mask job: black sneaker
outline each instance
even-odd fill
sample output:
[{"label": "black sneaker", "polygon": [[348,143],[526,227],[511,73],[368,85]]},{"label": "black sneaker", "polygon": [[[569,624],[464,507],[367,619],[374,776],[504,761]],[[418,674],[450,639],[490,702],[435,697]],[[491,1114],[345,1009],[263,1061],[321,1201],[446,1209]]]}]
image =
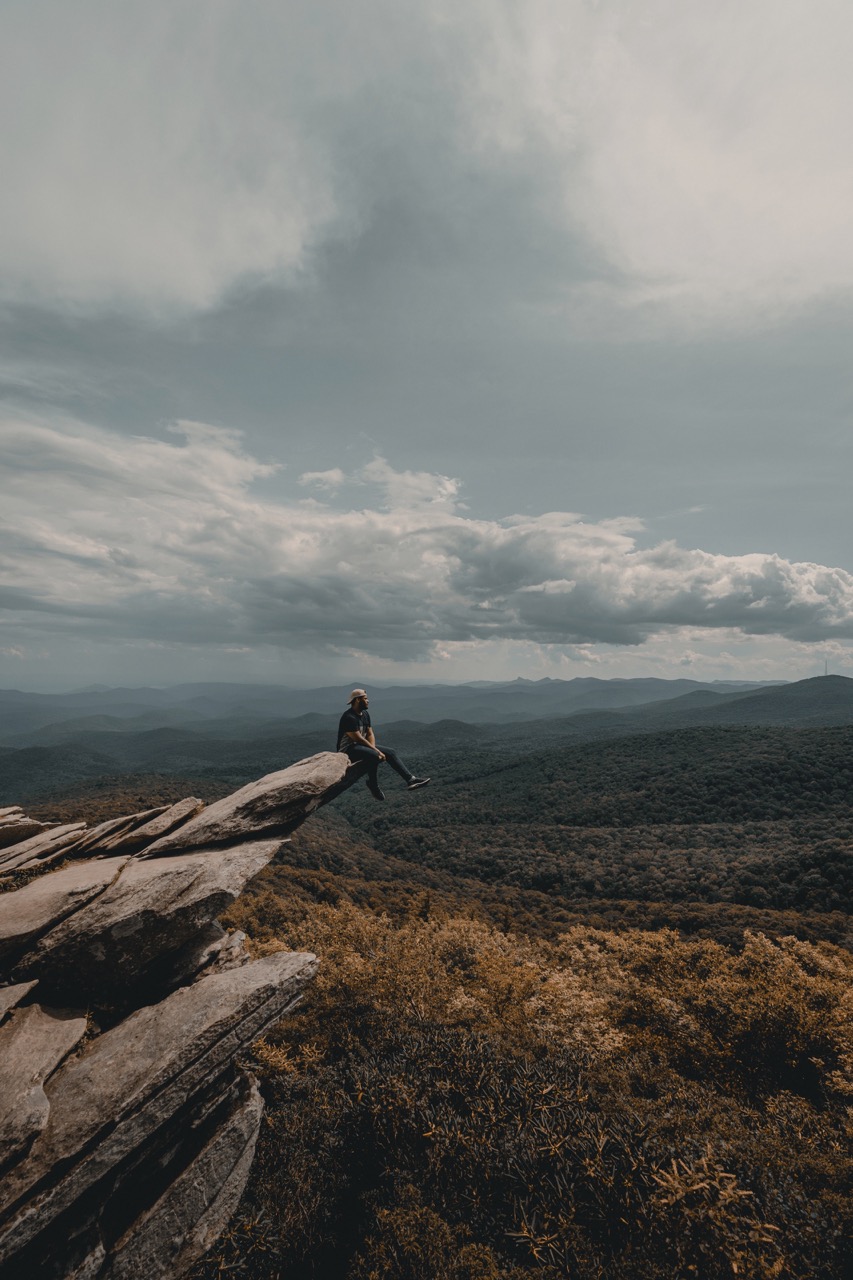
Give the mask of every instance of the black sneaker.
[{"label": "black sneaker", "polygon": [[431,780],[429,777],[424,778],[414,777],[407,783],[407,790],[413,790],[418,789],[429,784]]},{"label": "black sneaker", "polygon": [[384,792],[380,789],[378,785],[373,785],[369,782],[366,784],[368,789],[376,800],[383,801],[386,799]]}]

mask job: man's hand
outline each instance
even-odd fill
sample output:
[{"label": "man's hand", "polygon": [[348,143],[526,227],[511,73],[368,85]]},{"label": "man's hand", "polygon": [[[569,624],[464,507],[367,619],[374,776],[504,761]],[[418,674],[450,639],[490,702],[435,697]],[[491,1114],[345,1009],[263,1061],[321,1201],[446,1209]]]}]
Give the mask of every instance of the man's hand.
[{"label": "man's hand", "polygon": [[371,733],[371,738],[366,737],[359,731],[352,731],[347,733],[350,740],[360,745],[363,745],[377,751],[380,761],[384,761],[386,758],[384,754],[375,747],[375,739]]}]

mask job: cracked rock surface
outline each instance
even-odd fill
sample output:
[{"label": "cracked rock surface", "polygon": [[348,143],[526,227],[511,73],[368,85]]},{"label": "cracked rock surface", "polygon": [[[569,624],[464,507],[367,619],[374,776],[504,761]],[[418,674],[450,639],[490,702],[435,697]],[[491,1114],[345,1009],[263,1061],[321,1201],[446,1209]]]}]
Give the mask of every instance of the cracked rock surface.
[{"label": "cracked rock surface", "polygon": [[99,824],[43,825],[14,807],[0,813],[0,970],[0,1280],[31,1276],[54,1280],[83,1276],[104,1280],[179,1277],[215,1242],[239,1202],[251,1166],[263,1105],[255,1080],[237,1064],[238,1055],[294,1005],[317,970],[312,954],[284,952],[253,961],[241,933],[227,934],[215,918],[276,854],[289,833],[363,774],[340,754],[322,753],[259,780],[206,808],[195,798]]}]

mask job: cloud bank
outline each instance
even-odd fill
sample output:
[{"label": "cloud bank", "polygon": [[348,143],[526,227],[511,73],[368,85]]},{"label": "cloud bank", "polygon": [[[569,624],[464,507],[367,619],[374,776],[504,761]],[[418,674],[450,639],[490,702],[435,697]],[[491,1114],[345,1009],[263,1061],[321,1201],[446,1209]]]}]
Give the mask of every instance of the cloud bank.
[{"label": "cloud bank", "polygon": [[119,307],[171,314],[209,309],[246,282],[304,282],[322,248],[365,235],[392,209],[426,217],[436,238],[419,249],[433,254],[441,237],[474,246],[495,207],[515,209],[529,239],[545,243],[558,292],[635,303],[653,299],[706,318],[721,313],[760,316],[853,288],[853,182],[847,138],[853,95],[847,51],[853,15],[843,0],[718,0],[714,6],[685,5],[682,0],[470,0],[365,0],[361,3],[263,0],[133,0],[108,7],[96,0],[28,0],[3,6],[0,161],[2,165],[0,275],[4,299],[84,308]]},{"label": "cloud bank", "polygon": [[568,512],[478,520],[461,505],[459,482],[445,476],[396,470],[379,457],[349,476],[336,469],[293,480],[293,496],[269,497],[267,490],[286,487],[275,466],[249,456],[238,433],[195,423],[179,423],[173,439],[124,438],[85,424],[5,421],[0,430],[0,475],[5,495],[0,531],[0,610],[2,645],[12,650],[22,635],[152,641],[168,645],[246,647],[269,645],[315,653],[356,653],[400,661],[428,660],[446,644],[521,641],[535,645],[636,646],[679,628],[782,637],[802,643],[853,638],[853,575],[837,568],[788,561],[774,554],[716,555],[666,542],[644,547],[641,522],[623,518],[590,523]]}]

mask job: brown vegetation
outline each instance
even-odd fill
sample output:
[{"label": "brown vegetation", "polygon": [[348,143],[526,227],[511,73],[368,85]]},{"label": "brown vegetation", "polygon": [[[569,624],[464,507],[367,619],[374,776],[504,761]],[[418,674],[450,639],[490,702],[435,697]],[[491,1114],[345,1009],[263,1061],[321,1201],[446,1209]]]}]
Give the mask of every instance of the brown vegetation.
[{"label": "brown vegetation", "polygon": [[633,1280],[696,1276],[827,1280],[846,1274],[853,1207],[847,1107],[853,1094],[853,1044],[849,1022],[852,957],[832,947],[750,935],[737,955],[711,941],[685,942],[670,931],[614,933],[576,926],[550,941],[506,933],[479,921],[441,911],[395,920],[352,906],[280,900],[274,930],[263,921],[264,894],[235,905],[230,918],[261,937],[260,949],[310,946],[323,956],[321,976],[302,1008],[254,1051],[268,1097],[268,1112],[250,1190],[230,1234],[197,1275],[237,1274],[267,1280],[315,1276],[330,1280],[552,1280],[564,1276]]}]

